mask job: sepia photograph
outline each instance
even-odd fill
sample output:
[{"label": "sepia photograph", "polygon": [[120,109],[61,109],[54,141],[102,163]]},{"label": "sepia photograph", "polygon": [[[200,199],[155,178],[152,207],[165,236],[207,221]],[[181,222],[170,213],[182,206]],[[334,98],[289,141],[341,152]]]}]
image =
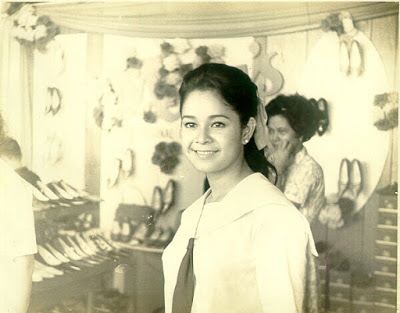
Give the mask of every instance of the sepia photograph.
[{"label": "sepia photograph", "polygon": [[0,313],[398,313],[398,147],[399,61],[399,1],[103,1],[0,1]]}]

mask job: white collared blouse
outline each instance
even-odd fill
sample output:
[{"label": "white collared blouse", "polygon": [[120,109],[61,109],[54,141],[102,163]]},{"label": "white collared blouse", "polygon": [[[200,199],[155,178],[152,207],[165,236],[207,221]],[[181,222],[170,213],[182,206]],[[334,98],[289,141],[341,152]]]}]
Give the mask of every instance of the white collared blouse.
[{"label": "white collared blouse", "polygon": [[302,312],[305,284],[306,256],[309,251],[316,255],[315,246],[307,220],[284,196],[281,192],[259,173],[254,173],[241,181],[219,202],[210,203],[203,206],[207,193],[195,202],[183,212],[181,224],[173,240],[165,250],[163,255],[165,306],[165,313],[171,313],[173,294],[181,261],[186,251],[188,239],[195,236],[196,225],[201,217],[194,246],[194,270],[196,282],[192,313],[283,313]]}]

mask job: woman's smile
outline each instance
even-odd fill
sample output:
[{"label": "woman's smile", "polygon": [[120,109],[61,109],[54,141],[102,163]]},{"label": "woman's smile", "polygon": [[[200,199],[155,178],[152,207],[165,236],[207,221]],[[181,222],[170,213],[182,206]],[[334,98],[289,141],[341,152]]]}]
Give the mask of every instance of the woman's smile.
[{"label": "woman's smile", "polygon": [[219,152],[218,150],[214,150],[198,149],[190,149],[201,159],[208,159],[213,157]]}]

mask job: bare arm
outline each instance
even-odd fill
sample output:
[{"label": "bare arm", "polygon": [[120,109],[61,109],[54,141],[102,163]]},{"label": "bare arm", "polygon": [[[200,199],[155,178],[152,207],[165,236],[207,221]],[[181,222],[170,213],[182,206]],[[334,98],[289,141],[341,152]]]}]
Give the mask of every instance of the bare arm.
[{"label": "bare arm", "polygon": [[32,280],[32,276],[34,264],[34,259],[33,255],[26,255],[24,256],[20,256],[13,259],[14,273],[15,280],[13,286],[13,305],[15,309],[14,313],[26,313],[29,307],[31,292]]}]

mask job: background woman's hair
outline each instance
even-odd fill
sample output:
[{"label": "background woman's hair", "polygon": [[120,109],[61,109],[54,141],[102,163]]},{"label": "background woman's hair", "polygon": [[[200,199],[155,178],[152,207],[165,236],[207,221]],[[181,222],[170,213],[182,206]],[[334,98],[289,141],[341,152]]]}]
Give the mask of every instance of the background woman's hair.
[{"label": "background woman's hair", "polygon": [[316,106],[309,100],[298,94],[292,95],[280,95],[270,101],[266,107],[266,111],[269,118],[276,115],[281,115],[286,118],[291,128],[295,131],[297,135],[302,137],[302,141],[305,142],[309,140],[316,132],[318,128],[318,123],[320,118],[320,114]]},{"label": "background woman's hair", "polygon": [[[231,108],[238,113],[242,127],[246,126],[251,116],[256,118],[258,102],[257,86],[253,83],[247,74],[237,68],[223,64],[211,63],[207,63],[189,72],[185,75],[181,86],[179,90],[180,102],[180,111],[182,114],[182,107],[188,95],[195,90],[212,90],[218,93]],[[249,166],[253,171],[262,173],[267,177],[269,170],[275,171],[274,167],[266,160],[263,151],[259,151],[256,146],[253,136],[250,140],[244,147],[244,157]]]}]

